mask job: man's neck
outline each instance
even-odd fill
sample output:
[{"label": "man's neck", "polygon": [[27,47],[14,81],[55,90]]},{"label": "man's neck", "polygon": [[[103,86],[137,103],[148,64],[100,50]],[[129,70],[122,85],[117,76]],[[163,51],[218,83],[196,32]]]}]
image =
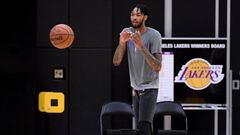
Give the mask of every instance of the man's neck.
[{"label": "man's neck", "polygon": [[139,31],[141,35],[145,32],[146,32],[147,28],[144,24],[143,26],[140,27],[135,29],[135,31]]}]

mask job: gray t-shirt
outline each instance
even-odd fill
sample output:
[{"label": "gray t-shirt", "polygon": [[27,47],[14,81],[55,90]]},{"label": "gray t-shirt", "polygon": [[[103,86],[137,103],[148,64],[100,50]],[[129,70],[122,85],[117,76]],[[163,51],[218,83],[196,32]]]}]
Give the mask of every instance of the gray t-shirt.
[{"label": "gray t-shirt", "polygon": [[[130,78],[131,86],[132,87],[136,90],[141,90],[145,89],[158,88],[158,73],[153,70],[152,69],[148,64],[141,53],[135,46],[134,42],[131,40],[130,39],[127,43],[128,61]],[[141,36],[142,42],[143,40],[144,47],[148,49],[149,50],[151,54],[157,53],[161,53],[162,52],[161,47],[161,34],[156,30],[152,28],[148,27],[147,26],[147,30]],[[131,26],[130,29],[133,33],[134,31],[134,30]]]}]

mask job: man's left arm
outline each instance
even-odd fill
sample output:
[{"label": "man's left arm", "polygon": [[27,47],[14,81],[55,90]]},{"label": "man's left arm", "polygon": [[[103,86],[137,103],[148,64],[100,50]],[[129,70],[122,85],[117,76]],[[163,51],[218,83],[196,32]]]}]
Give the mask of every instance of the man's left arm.
[{"label": "man's left arm", "polygon": [[[143,46],[143,43],[141,39],[139,31],[137,31],[133,36],[132,38],[135,43],[135,47],[139,49],[142,54],[144,58],[147,62],[150,67],[156,72],[159,72],[161,70],[162,56],[160,52],[154,53],[153,54],[147,49]],[[155,46],[159,47],[160,37],[156,38],[159,40],[155,40]]]},{"label": "man's left arm", "polygon": [[161,69],[162,57],[161,53],[157,53],[151,54],[145,47],[141,47],[143,48],[139,49],[142,54],[149,65],[155,72],[159,72]]}]

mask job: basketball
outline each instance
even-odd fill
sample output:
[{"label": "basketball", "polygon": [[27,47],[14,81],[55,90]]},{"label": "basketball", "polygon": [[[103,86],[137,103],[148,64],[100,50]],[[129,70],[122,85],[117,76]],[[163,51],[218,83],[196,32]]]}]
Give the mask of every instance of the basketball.
[{"label": "basketball", "polygon": [[50,34],[49,35],[51,44],[55,47],[59,49],[64,49],[70,47],[74,40],[74,33],[71,27],[65,24],[58,24],[56,25],[50,30]]}]

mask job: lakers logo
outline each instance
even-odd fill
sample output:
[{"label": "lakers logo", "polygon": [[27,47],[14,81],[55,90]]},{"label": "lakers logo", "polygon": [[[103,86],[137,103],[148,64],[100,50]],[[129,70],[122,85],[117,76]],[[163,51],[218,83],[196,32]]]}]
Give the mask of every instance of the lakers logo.
[{"label": "lakers logo", "polygon": [[221,82],[224,77],[224,74],[222,74],[222,70],[223,66],[221,65],[212,65],[207,61],[203,59],[199,58],[194,58],[196,59],[192,59],[189,61],[184,65],[182,67],[178,74],[175,78],[175,82],[180,83],[184,83],[189,87],[194,90],[202,90],[206,88],[211,84],[216,84],[220,82]]}]

